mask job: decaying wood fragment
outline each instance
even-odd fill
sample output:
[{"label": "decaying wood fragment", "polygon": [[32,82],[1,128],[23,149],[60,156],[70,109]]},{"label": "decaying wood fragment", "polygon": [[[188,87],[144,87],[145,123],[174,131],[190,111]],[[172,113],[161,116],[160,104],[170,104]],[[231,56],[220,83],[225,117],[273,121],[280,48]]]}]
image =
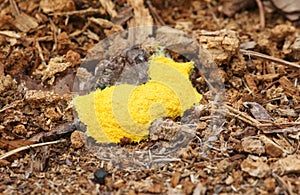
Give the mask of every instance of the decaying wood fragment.
[{"label": "decaying wood fragment", "polygon": [[202,30],[200,31],[194,31],[193,34],[194,37],[199,40],[200,44],[206,49],[208,50],[214,60],[219,66],[223,64],[227,64],[231,59],[234,56],[238,54],[238,50],[240,45],[240,42],[237,34],[235,31],[227,30],[214,31],[214,32]]}]

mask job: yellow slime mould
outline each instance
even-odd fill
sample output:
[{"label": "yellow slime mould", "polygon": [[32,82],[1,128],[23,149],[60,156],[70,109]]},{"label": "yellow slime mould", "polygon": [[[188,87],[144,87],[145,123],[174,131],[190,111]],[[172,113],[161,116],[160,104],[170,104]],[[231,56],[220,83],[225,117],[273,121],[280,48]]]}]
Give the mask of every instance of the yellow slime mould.
[{"label": "yellow slime mould", "polygon": [[122,84],[106,88],[102,90],[99,89],[87,95],[79,96],[74,99],[74,104],[80,120],[87,125],[87,134],[92,137],[98,142],[105,143],[119,143],[122,138],[127,137],[133,142],[139,142],[142,140],[147,139],[149,126],[153,120],[163,117],[169,117],[173,119],[182,115],[184,111],[200,101],[202,97],[193,87],[189,77],[190,73],[194,66],[192,62],[180,63],[174,61],[162,55],[152,55],[149,60],[149,68],[148,72],[150,79],[147,83],[138,86]]}]

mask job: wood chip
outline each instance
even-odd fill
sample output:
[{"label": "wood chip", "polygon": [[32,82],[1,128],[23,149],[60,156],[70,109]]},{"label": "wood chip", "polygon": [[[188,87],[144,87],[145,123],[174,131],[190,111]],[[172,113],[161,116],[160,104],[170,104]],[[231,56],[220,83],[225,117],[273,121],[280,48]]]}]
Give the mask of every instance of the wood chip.
[{"label": "wood chip", "polygon": [[99,0],[101,4],[107,12],[111,17],[116,17],[118,15],[114,8],[115,7],[114,3],[110,0]]},{"label": "wood chip", "polygon": [[264,143],[265,147],[266,153],[272,157],[278,157],[282,155],[284,153],[282,148],[280,146],[275,143],[270,139],[264,135],[260,135],[260,140]]},{"label": "wood chip", "polygon": [[278,161],[273,164],[272,163],[271,169],[276,173],[280,175],[282,175],[290,173],[300,173],[300,156],[296,154],[295,155],[291,155],[286,157],[286,158],[279,159]]},{"label": "wood chip", "polygon": [[74,11],[75,9],[75,4],[73,0],[65,0],[63,1],[59,0],[41,0],[40,2],[40,6],[44,13],[48,13],[64,11]]},{"label": "wood chip", "polygon": [[38,70],[37,68],[33,75],[39,78],[41,78],[42,82],[48,81],[46,82],[51,85],[53,84],[55,79],[55,75],[58,73],[60,73],[67,69],[67,68],[72,66],[73,65],[69,62],[67,62],[64,56],[61,56],[57,57],[51,58],[48,65],[45,65],[41,64]]},{"label": "wood chip", "polygon": [[299,95],[299,91],[297,87],[285,76],[282,77],[278,80],[282,88],[283,88],[286,95],[291,97],[293,95]]},{"label": "wood chip", "polygon": [[174,189],[178,184],[181,176],[181,173],[177,171],[173,174],[173,175],[171,179],[171,185]]},{"label": "wood chip", "polygon": [[147,190],[148,192],[153,193],[162,193],[163,187],[164,186],[158,183],[153,183],[155,184],[150,185]]},{"label": "wood chip", "polygon": [[227,30],[223,30],[211,32],[209,31],[202,30],[200,31],[194,31],[194,37],[197,38],[202,46],[209,51],[212,56],[213,59],[219,66],[230,61],[232,57],[238,53],[238,51],[240,43],[237,33],[235,31]]},{"label": "wood chip", "polygon": [[265,148],[262,141],[256,136],[250,136],[242,139],[242,146],[244,151],[251,154],[255,154],[260,155],[264,153],[265,153]]},{"label": "wood chip", "polygon": [[36,19],[24,13],[19,14],[21,15],[16,16],[15,21],[14,19],[14,24],[19,30],[23,32],[27,32],[38,27],[38,23],[37,23]]},{"label": "wood chip", "polygon": [[153,24],[153,20],[148,9],[144,7],[144,1],[142,0],[128,0],[128,2],[132,7],[134,11],[133,24],[135,26],[152,26]]},{"label": "wood chip", "polygon": [[269,166],[265,161],[266,158],[264,157],[256,157],[252,156],[247,158],[241,163],[241,167],[242,171],[246,172],[250,175],[255,177],[262,178],[271,171],[270,167]]}]

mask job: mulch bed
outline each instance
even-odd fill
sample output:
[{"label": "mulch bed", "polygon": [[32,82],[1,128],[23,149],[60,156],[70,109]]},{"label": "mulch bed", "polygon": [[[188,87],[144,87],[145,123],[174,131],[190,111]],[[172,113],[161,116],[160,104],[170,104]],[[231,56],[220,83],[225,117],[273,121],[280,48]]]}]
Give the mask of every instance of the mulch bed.
[{"label": "mulch bed", "polygon": [[[299,9],[296,1],[288,1],[294,6],[292,11],[282,4],[286,1],[239,1],[210,0],[204,1],[180,0],[170,1],[116,0],[112,1],[60,0],[23,1],[19,0],[1,0],[0,7],[0,162],[0,194],[55,194],[59,193],[70,194],[191,194],[235,193],[260,194],[300,194],[300,154],[299,150],[300,122],[300,65]],[[201,112],[196,132],[196,136],[178,158],[179,160],[170,162],[159,168],[148,170],[133,171],[121,169],[98,158],[80,142],[80,135],[73,123],[74,119],[72,103],[74,78],[82,60],[97,43],[117,32],[139,25],[164,25],[183,31],[198,40],[201,45],[209,51],[218,68],[224,84],[226,100],[224,107],[226,111],[224,122],[214,141],[202,142],[210,131],[211,112],[208,101],[210,97],[205,77],[199,75],[195,82],[203,93],[202,105],[207,107]],[[122,147],[132,150],[147,147],[147,141],[136,144],[123,143]],[[8,156],[9,151],[30,145],[27,149]],[[105,169],[103,176],[94,173],[101,168]],[[48,141],[55,141],[48,145],[32,145]]]}]

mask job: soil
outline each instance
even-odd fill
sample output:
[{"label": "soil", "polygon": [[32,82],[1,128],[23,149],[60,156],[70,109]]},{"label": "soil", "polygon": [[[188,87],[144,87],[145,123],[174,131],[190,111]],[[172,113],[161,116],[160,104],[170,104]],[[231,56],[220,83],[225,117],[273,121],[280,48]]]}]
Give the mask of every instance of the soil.
[{"label": "soil", "polygon": [[[123,0],[105,1],[67,0],[63,1],[33,0],[0,0],[0,174],[0,193],[7,194],[173,194],[300,194],[300,154],[299,150],[300,122],[300,65],[300,26],[298,20],[290,21],[284,11],[272,6],[271,1],[263,1],[264,10],[258,10],[257,1],[244,2],[235,0],[177,1],[145,1]],[[204,142],[210,129],[209,122],[213,116],[209,106],[209,85],[203,75],[196,75],[195,81],[204,97],[201,104],[208,109],[201,111],[195,137],[176,160],[154,169],[135,171],[120,169],[113,164],[101,160],[92,151],[87,149],[81,139],[82,133],[75,127],[72,103],[74,79],[81,62],[92,48],[100,41],[118,31],[139,25],[164,25],[180,30],[195,37],[203,47],[207,49],[216,63],[226,91],[226,112],[225,121],[214,141]],[[120,146],[133,150],[147,147],[157,141],[145,141],[138,144],[132,144],[125,137]],[[21,147],[56,140],[61,140],[52,144],[38,147],[30,147],[23,151],[4,157],[8,152]],[[189,111],[190,116],[196,114]]]}]

